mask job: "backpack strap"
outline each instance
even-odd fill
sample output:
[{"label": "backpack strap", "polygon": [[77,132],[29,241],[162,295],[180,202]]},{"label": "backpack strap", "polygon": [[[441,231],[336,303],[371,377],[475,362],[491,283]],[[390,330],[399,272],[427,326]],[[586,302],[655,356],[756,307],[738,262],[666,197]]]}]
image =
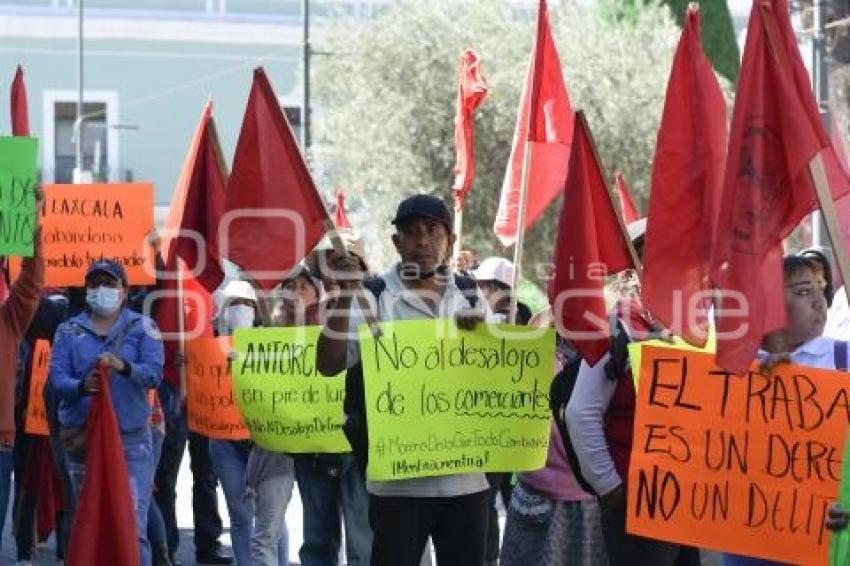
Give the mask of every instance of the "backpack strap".
[{"label": "backpack strap", "polygon": [[478,299],[478,289],[476,281],[472,278],[468,276],[458,274],[454,274],[454,278],[457,289],[461,291],[469,304],[470,308],[476,308]]},{"label": "backpack strap", "polygon": [[849,343],[844,341],[836,340],[834,343],[834,361],[835,369],[841,371],[848,371],[848,347],[850,347]]},{"label": "backpack strap", "polygon": [[376,275],[365,279],[362,283],[363,287],[370,291],[373,295],[376,300],[378,300],[381,294],[386,288],[386,282],[380,275]]}]

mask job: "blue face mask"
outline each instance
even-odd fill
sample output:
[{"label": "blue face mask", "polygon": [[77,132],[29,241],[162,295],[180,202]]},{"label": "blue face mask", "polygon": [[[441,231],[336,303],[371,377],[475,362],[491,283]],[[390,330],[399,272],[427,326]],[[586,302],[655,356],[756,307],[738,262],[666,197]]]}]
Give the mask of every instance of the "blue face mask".
[{"label": "blue face mask", "polygon": [[86,300],[88,305],[94,313],[103,316],[108,316],[116,312],[121,304],[121,290],[114,288],[101,286],[96,288],[90,288],[86,290]]}]

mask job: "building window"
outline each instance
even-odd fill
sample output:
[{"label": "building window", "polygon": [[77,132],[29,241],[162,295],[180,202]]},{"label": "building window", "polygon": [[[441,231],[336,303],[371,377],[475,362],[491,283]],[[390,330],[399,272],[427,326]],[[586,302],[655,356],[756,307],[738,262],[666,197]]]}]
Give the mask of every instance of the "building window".
[{"label": "building window", "polygon": [[[119,143],[118,132],[115,127],[119,122],[118,92],[93,90],[84,92],[82,131],[82,167],[84,171],[90,171],[93,182],[117,182],[125,176],[120,174]],[[72,183],[76,159],[76,146],[77,92],[68,90],[45,90],[43,94],[43,130],[41,138],[43,145],[40,149],[42,160],[44,183]]]},{"label": "building window", "polygon": [[[107,104],[102,102],[84,103],[82,129],[82,168],[87,171],[91,171],[95,182],[107,180],[109,175],[109,161],[107,137]],[[56,183],[68,183],[72,182],[76,159],[75,123],[77,118],[77,103],[57,101],[54,105],[54,177]]]}]

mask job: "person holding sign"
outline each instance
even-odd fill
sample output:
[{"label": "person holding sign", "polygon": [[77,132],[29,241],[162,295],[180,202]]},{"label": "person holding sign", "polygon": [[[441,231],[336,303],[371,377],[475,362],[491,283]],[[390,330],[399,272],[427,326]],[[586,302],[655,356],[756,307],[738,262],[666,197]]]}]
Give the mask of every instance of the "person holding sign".
[{"label": "person holding sign", "polygon": [[[766,369],[781,363],[789,363],[816,368],[847,371],[850,343],[823,336],[827,314],[827,299],[823,273],[829,269],[828,263],[824,266],[825,258],[813,258],[802,255],[789,255],[783,259],[785,302],[788,325],[783,329],[765,336],[758,356]],[[773,561],[727,554],[723,558],[723,566],[766,566],[781,564]],[[841,522],[835,521],[836,526]]]},{"label": "person holding sign", "polygon": [[[339,562],[342,533],[340,515],[345,529],[346,563],[352,566],[367,566],[371,559],[372,534],[368,516],[368,497],[363,474],[350,452],[342,453],[300,453],[294,455],[296,475],[304,513],[304,541],[298,555],[303,566],[336,566]],[[320,324],[320,317],[310,305],[320,306],[320,289],[334,297],[339,293],[336,281],[318,280],[314,275],[330,250],[317,250],[306,259],[307,268],[298,274],[294,283],[291,278],[285,285],[291,292],[297,290],[300,303],[306,306],[303,316],[293,309],[283,309],[286,303],[294,305],[290,300],[282,302],[280,310],[281,317],[274,324],[286,325],[295,322],[303,324]],[[350,237],[350,233],[342,232],[341,236],[348,252],[356,256],[363,270],[367,270],[361,240]]]},{"label": "person holding sign", "polygon": [[[21,273],[11,289],[7,298],[0,306],[0,470],[5,470],[0,479],[0,531],[4,525],[11,486],[9,481],[12,468],[12,447],[15,436],[14,408],[15,400],[16,363],[18,359],[18,349],[26,331],[37,310],[40,295],[44,282],[44,264],[40,233],[39,215],[35,214],[35,230],[33,236],[33,256],[24,259]],[[39,189],[35,192],[36,208],[40,206],[42,197]]]},{"label": "person holding sign", "polygon": [[[488,482],[482,472],[435,477],[368,482],[370,523],[373,531],[372,566],[418,566],[429,535],[433,541],[439,565],[479,566],[484,563],[488,518]],[[392,239],[401,260],[381,276],[364,283],[371,291],[369,299],[379,321],[454,318],[459,328],[471,328],[491,316],[485,299],[475,287],[464,293],[459,287],[459,281],[446,266],[455,239],[451,215],[443,200],[422,194],[402,200],[392,223],[397,229]],[[345,406],[346,412],[346,433],[356,452],[365,445],[365,401],[358,407],[354,389],[363,387],[357,329],[366,315],[353,307],[352,299],[360,284],[363,270],[355,258],[331,256],[328,266],[335,271],[327,276],[337,279],[343,291],[328,310],[327,319],[319,339],[316,359],[317,367],[323,375],[332,376],[348,368]]]},{"label": "person holding sign", "polygon": [[148,506],[154,474],[152,444],[149,422],[151,411],[147,393],[159,385],[163,370],[163,349],[157,328],[152,320],[129,309],[126,305],[128,284],[124,267],[111,260],[99,260],[90,266],[85,277],[87,311],[63,323],[57,330],[51,357],[49,380],[60,400],[59,409],[62,442],[66,453],[66,461],[74,492],[74,498],[78,498],[82,489],[86,470],[85,455],[86,423],[93,395],[99,394],[98,367],[102,364],[109,369],[111,399],[116,413],[129,476],[140,549],[140,565],[151,565],[151,551],[147,535]]},{"label": "person holding sign", "polygon": [[[610,566],[700,566],[699,551],[690,547],[632,535],[626,532],[626,483],[632,446],[636,401],[635,385],[632,370],[628,364],[627,343],[657,337],[663,332],[640,301],[640,289],[635,277],[620,275],[621,298],[611,316],[612,334],[610,349],[594,366],[582,361],[571,396],[565,410],[565,417],[571,442],[579,461],[581,475],[599,497],[602,526]],[[638,256],[642,256],[646,224],[644,220],[629,224],[629,232]]]},{"label": "person holding sign", "polygon": [[[237,565],[252,565],[253,542],[259,533],[264,541],[268,538],[269,524],[263,523],[261,533],[255,531],[254,511],[255,501],[245,496],[251,455],[256,448],[251,440],[223,440],[210,438],[209,450],[213,468],[221,483],[229,513],[233,551]],[[229,282],[214,296],[218,306],[214,322],[217,335],[232,335],[235,330],[242,328],[251,328],[258,325],[259,319],[257,314],[258,304],[257,294],[251,284],[245,281],[234,280]],[[261,564],[288,565],[287,533],[285,527],[272,542],[277,545],[277,561],[270,563],[260,561]],[[263,473],[261,463],[255,462],[252,467],[252,475]],[[284,500],[288,502],[292,487],[290,482],[288,495],[284,489]],[[292,465],[290,461],[288,474],[292,475]],[[277,473],[278,469],[264,470]],[[252,491],[258,493],[254,485]]]}]

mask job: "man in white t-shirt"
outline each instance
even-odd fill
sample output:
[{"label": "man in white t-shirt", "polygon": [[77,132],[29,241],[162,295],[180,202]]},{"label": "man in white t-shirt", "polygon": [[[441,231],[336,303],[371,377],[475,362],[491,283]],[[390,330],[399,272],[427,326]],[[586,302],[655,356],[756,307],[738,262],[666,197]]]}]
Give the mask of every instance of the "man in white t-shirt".
[{"label": "man in white t-shirt", "polygon": [[[439,565],[480,566],[484,561],[486,536],[488,524],[488,484],[483,472],[435,477],[368,482],[370,523],[373,531],[372,566],[418,566],[428,538],[433,540]],[[440,199],[427,195],[417,195],[400,202],[393,224],[397,229],[392,239],[401,260],[379,277],[380,288],[367,284],[372,291],[366,293],[378,321],[454,318],[460,328],[470,328],[490,317],[486,300],[476,288],[460,290],[459,282],[446,266],[455,237],[450,212]],[[359,365],[360,354],[356,331],[365,318],[353,302],[351,292],[341,294],[328,317],[319,340],[317,351],[317,367],[322,374],[330,376]],[[359,284],[357,262],[350,258],[331,257],[329,268],[346,275],[339,278],[340,287],[353,292]]]}]

